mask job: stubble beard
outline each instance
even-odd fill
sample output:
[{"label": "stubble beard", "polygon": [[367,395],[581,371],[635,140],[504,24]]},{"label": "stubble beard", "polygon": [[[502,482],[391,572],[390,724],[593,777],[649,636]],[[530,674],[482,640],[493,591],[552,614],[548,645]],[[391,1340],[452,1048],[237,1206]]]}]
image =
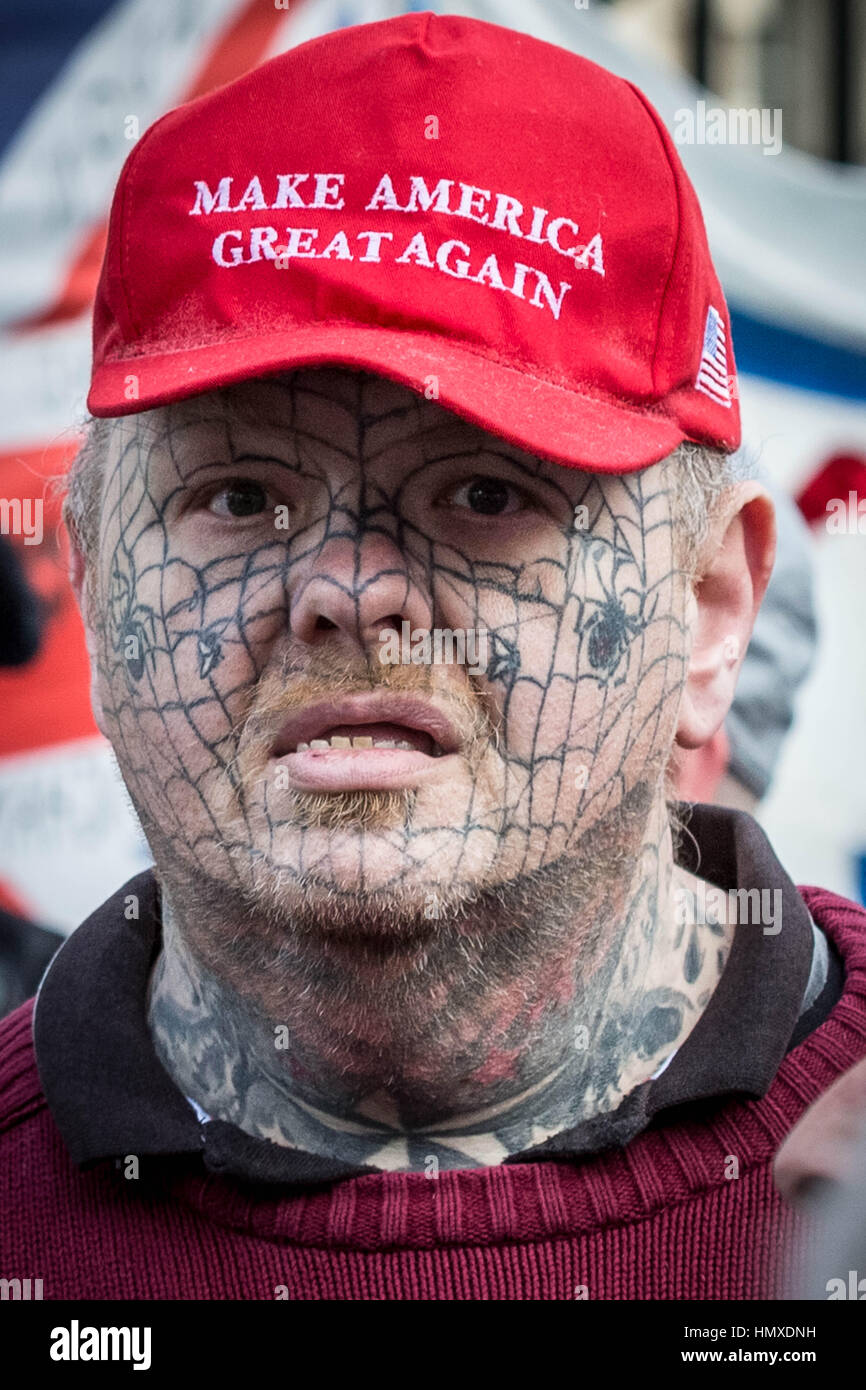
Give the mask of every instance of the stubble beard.
[{"label": "stubble beard", "polygon": [[[251,790],[270,774],[269,759],[275,728],[285,713],[344,688],[350,694],[362,688],[356,672],[329,671],[326,682],[293,675],[284,665],[258,684],[237,733],[237,751],[227,773],[215,773],[207,796],[223,841],[215,847],[221,870],[188,845],[171,844],[144,806],[139,809],[162,881],[189,948],[199,964],[242,994],[254,994],[270,1017],[280,1017],[286,978],[294,989],[305,979],[314,989],[324,969],[338,992],[367,997],[372,1006],[415,999],[436,980],[452,980],[468,969],[476,989],[489,987],[562,952],[585,974],[592,973],[633,878],[652,809],[658,769],[648,767],[620,804],[573,838],[568,852],[527,872],[508,864],[498,849],[484,869],[444,883],[435,877],[435,856],[427,879],[421,872],[392,875],[383,886],[366,887],[359,871],[354,884],[336,883],[324,870],[304,870],[301,854],[273,856],[273,836],[284,831],[300,845],[307,830],[325,843],[330,835],[348,845],[361,864],[365,837],[371,850],[384,846],[392,856],[420,848],[427,828],[412,826],[417,793],[414,789],[304,793],[291,788],[281,791],[279,822],[250,816]],[[476,697],[467,691],[455,704],[466,736],[465,750],[474,779],[495,734]],[[396,668],[388,680],[371,674],[368,687],[427,688],[418,668]],[[502,809],[489,827],[500,847],[518,827]]]},{"label": "stubble beard", "polygon": [[458,1027],[475,999],[524,979],[529,995],[547,970],[588,988],[623,925],[625,903],[639,866],[650,814],[649,787],[643,782],[615,809],[581,836],[574,853],[491,885],[456,884],[438,888],[437,913],[431,915],[417,893],[400,887],[350,894],[321,882],[299,895],[297,880],[287,896],[277,870],[263,868],[249,891],[237,896],[215,881],[170,878],[166,883],[186,944],[201,967],[252,1004],[262,1019],[291,1017],[300,992],[309,992],[311,1006],[320,997],[350,1023],[378,1015],[393,1019],[394,1047],[412,1037],[413,1028],[428,1028],[434,1012],[442,1027]]}]

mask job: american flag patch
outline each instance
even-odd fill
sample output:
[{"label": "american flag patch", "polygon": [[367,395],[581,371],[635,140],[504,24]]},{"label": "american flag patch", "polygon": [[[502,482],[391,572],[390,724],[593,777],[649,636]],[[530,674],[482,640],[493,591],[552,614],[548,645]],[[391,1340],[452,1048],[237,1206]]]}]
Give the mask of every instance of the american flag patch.
[{"label": "american flag patch", "polygon": [[695,384],[696,389],[700,390],[725,407],[731,407],[731,395],[727,369],[726,338],[723,320],[715,308],[710,306],[708,310],[699,369]]}]

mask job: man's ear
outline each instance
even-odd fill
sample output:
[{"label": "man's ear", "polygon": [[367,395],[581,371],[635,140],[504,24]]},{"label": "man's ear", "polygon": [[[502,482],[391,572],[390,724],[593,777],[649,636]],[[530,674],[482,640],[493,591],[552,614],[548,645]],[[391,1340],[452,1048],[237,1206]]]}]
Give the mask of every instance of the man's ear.
[{"label": "man's ear", "polygon": [[776,535],[774,507],[769,493],[758,481],[736,483],[728,492],[701,553],[700,580],[691,599],[694,633],[689,669],[679,711],[676,739],[678,746],[691,749],[704,745],[720,727],[732,701],[739,671],[771,573],[775,555]]},{"label": "man's ear", "polygon": [[97,643],[92,610],[92,598],[88,581],[88,564],[75,528],[68,516],[64,516],[69,546],[69,578],[78,606],[84,628],[86,645],[90,666],[90,685],[91,705],[95,721],[102,734],[106,734],[101,697],[99,690]]}]

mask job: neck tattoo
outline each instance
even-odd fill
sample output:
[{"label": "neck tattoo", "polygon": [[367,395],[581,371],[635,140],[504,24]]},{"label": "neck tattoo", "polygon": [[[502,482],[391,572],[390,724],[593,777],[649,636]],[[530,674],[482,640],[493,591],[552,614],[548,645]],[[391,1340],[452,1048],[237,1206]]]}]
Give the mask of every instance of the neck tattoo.
[{"label": "neck tattoo", "polygon": [[672,863],[669,833],[659,838],[669,852],[664,865],[651,833],[610,896],[596,897],[590,914],[582,898],[580,865],[561,861],[484,896],[462,920],[437,920],[409,946],[371,938],[360,951],[357,939],[282,943],[267,976],[280,981],[269,1009],[232,988],[197,960],[187,945],[186,910],[163,900],[163,948],[150,981],[149,1022],[159,1059],[188,1096],[208,1113],[260,1138],[359,1165],[426,1172],[494,1164],[596,1115],[612,1111],[685,1041],[712,995],[730,951],[732,928],[688,910],[692,879]]}]

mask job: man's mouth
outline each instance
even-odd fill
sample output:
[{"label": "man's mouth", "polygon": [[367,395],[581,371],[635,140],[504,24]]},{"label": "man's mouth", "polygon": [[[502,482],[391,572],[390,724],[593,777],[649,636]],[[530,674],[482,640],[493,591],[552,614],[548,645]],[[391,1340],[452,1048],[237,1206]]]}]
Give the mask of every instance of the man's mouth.
[{"label": "man's mouth", "polygon": [[289,783],[298,790],[333,792],[364,789],[393,789],[413,786],[458,751],[461,742],[451,723],[439,709],[415,695],[364,694],[308,707],[293,714],[279,732],[271,754],[285,768]]}]

